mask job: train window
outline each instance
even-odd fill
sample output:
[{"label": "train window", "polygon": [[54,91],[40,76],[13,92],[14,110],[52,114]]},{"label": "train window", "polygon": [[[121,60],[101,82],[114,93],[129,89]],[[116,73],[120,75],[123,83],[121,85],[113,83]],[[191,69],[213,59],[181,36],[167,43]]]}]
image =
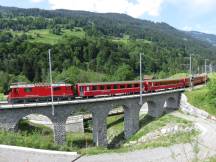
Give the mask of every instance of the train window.
[{"label": "train window", "polygon": [[128,86],[127,84],[128,88],[132,88],[132,84],[128,84]]},{"label": "train window", "polygon": [[111,85],[107,85],[107,89],[111,89]]},{"label": "train window", "polygon": [[104,88],[104,85],[101,85],[101,90],[105,89]]},{"label": "train window", "polygon": [[92,86],[92,90],[97,90],[97,86]]},{"label": "train window", "polygon": [[58,91],[62,89],[59,87],[54,87],[53,89],[54,91]]},{"label": "train window", "polygon": [[32,88],[24,88],[24,91],[27,92],[27,93],[32,91]]},{"label": "train window", "polygon": [[114,85],[114,89],[118,89],[118,85]]},{"label": "train window", "polygon": [[125,88],[125,85],[120,85],[120,88],[123,89]]}]

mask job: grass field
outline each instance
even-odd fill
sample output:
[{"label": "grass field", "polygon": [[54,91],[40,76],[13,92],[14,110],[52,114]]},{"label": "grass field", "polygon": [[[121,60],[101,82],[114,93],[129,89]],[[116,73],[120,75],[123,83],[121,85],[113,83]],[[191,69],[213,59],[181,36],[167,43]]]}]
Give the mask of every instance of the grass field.
[{"label": "grass field", "polygon": [[[85,31],[81,28],[76,28],[72,30],[66,29],[61,29],[61,31],[62,31],[60,35],[58,35],[51,33],[49,29],[31,30],[27,32],[24,33],[27,34],[29,38],[30,42],[35,42],[52,44],[52,45],[57,43],[61,40],[67,37],[71,36],[75,36],[81,38],[85,37]],[[123,38],[115,37],[109,37],[112,41],[121,43],[126,44],[133,42],[132,43],[135,41],[133,40],[130,39],[129,35],[125,35]],[[153,42],[143,39],[137,39],[135,40],[137,42],[149,44]],[[20,35],[24,32],[19,32],[13,31],[14,35]]]},{"label": "grass field", "polygon": [[[83,38],[85,35],[85,33],[82,28],[78,28],[80,29],[75,29],[71,30],[67,29],[62,29],[62,31],[60,35],[53,34],[48,30],[50,29],[33,30],[31,30],[25,33],[26,34],[29,36],[31,42],[37,42],[42,43],[55,44],[59,42],[60,40],[69,36],[75,36],[81,38]],[[14,32],[14,34],[23,34],[20,32]]]},{"label": "grass field", "polygon": [[[44,149],[58,150],[71,151],[76,151],[82,154],[97,154],[107,152],[125,152],[140,149],[146,148],[150,148],[162,146],[168,146],[176,143],[180,143],[189,142],[196,136],[197,132],[187,133],[179,133],[171,135],[165,137],[161,137],[157,139],[144,144],[139,144],[132,146],[125,146],[122,144],[138,139],[144,135],[159,128],[164,126],[172,120],[172,123],[176,123],[187,126],[192,124],[190,122],[185,120],[168,115],[165,115],[160,118],[154,118],[147,116],[142,116],[140,122],[140,126],[141,128],[134,136],[127,140],[124,139],[123,132],[123,115],[118,115],[116,116],[108,117],[107,121],[109,148],[99,148],[94,146],[92,140],[92,121],[85,122],[85,133],[67,133],[67,139],[66,144],[62,146],[54,144],[53,141],[53,134],[51,130],[43,126],[33,124],[26,121],[22,121],[19,125],[19,133],[7,132],[0,131],[0,144],[15,145],[20,146],[37,148]],[[121,141],[119,146],[113,145],[118,142]]]},{"label": "grass field", "polygon": [[[126,44],[131,43],[129,42],[134,42],[134,40],[129,39],[129,37],[117,38],[119,37],[113,37],[112,39],[111,37],[112,41],[121,43]],[[143,39],[136,39],[135,41],[138,42],[143,43],[150,44],[153,42]]]}]

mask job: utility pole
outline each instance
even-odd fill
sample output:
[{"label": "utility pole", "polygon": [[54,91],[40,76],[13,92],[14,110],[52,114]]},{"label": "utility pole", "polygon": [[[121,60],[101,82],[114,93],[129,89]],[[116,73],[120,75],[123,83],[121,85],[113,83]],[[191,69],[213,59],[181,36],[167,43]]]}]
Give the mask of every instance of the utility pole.
[{"label": "utility pole", "polygon": [[55,113],[53,102],[53,93],[52,80],[52,70],[51,57],[51,49],[48,50],[49,56],[49,66],[50,78],[50,82],[51,94],[52,108],[52,114],[54,117]]},{"label": "utility pole", "polygon": [[207,60],[209,59],[205,59],[205,86],[207,83],[206,79],[207,81]]},{"label": "utility pole", "polygon": [[192,55],[190,53],[190,70],[189,68],[190,74],[190,86],[192,90]]},{"label": "utility pole", "polygon": [[209,67],[209,72],[212,73],[213,71],[212,64],[210,64]]},{"label": "utility pole", "polygon": [[142,101],[142,90],[143,92],[142,88],[143,90],[142,86],[143,88],[142,83],[142,57],[143,53],[140,53],[140,104],[141,106],[143,102]]}]

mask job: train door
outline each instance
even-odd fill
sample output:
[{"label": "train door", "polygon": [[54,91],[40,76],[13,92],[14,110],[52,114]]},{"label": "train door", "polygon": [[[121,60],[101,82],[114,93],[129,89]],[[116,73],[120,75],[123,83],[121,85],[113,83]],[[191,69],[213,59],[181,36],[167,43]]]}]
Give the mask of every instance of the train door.
[{"label": "train door", "polygon": [[84,96],[84,87],[82,86],[78,87],[80,88],[80,96]]}]

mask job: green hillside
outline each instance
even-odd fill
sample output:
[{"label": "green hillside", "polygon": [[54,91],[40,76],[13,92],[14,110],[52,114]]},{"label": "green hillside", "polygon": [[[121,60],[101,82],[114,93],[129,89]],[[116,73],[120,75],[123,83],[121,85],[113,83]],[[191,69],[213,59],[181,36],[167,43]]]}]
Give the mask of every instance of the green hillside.
[{"label": "green hillside", "polygon": [[[214,65],[216,58],[216,47],[209,43],[198,40],[183,32],[172,27],[165,23],[155,23],[150,21],[135,19],[127,15],[111,13],[104,14],[81,11],[58,10],[25,9],[0,6],[0,73],[3,77],[0,80],[0,92],[6,93],[10,84],[17,81],[36,82],[46,82],[48,75],[48,49],[52,49],[52,57],[54,80],[59,82],[59,79],[72,83],[76,81],[87,82],[91,81],[132,80],[139,76],[139,53],[144,53],[143,57],[142,68],[143,73],[154,75],[159,78],[173,75],[177,73],[184,73],[188,71],[188,66],[182,66],[190,63],[184,58],[194,53],[193,62],[194,74],[199,65],[200,70],[204,65],[203,58],[208,58]],[[75,78],[68,79],[68,75]],[[97,77],[101,75],[105,77]],[[83,78],[79,80],[76,78]]]}]

